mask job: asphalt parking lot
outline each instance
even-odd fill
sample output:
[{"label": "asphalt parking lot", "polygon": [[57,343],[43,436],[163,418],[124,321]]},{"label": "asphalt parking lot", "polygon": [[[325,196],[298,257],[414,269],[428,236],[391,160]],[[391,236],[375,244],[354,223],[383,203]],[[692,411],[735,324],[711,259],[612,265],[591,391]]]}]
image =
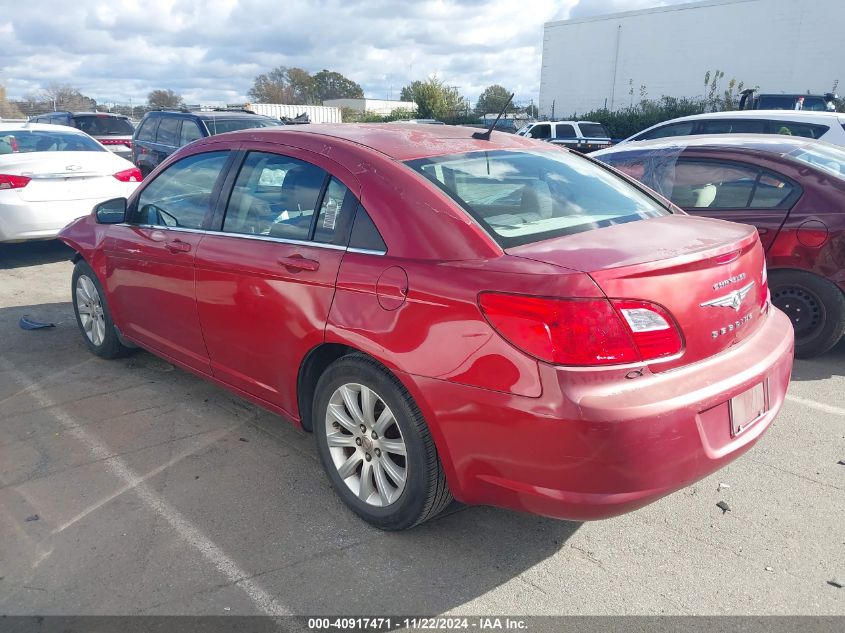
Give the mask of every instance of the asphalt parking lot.
[{"label": "asphalt parking lot", "polygon": [[[845,578],[845,417],[845,342],[819,360],[797,361],[787,403],[775,424],[752,452],[719,473],[635,513],[607,521],[582,524],[551,520],[489,508],[456,507],[434,522],[404,533],[383,533],[360,522],[334,495],[313,451],[312,438],[266,412],[143,351],[120,361],[104,361],[89,354],[77,329],[70,302],[68,252],[56,242],[0,247],[0,614],[501,614],[845,614],[845,591],[828,582]],[[17,324],[24,313],[57,327],[25,332]],[[731,507],[728,513],[715,506],[722,500]]]}]

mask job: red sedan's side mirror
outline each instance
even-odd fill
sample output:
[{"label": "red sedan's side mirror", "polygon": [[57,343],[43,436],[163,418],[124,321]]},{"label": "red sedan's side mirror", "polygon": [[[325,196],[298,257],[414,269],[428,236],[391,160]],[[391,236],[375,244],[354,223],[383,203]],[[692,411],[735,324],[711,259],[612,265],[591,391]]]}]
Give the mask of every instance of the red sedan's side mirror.
[{"label": "red sedan's side mirror", "polygon": [[125,221],[127,206],[127,198],[114,198],[101,203],[95,207],[96,221],[101,224],[117,224]]}]

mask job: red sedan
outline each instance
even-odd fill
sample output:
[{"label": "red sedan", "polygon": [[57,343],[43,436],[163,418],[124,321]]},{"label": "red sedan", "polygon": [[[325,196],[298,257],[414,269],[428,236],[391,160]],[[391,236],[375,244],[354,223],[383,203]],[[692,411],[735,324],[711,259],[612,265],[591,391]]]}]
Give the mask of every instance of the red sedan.
[{"label": "red sedan", "polygon": [[689,137],[676,137],[644,142],[628,143],[591,155],[646,184],[691,214],[751,224],[757,228],[766,254],[773,303],[790,317],[795,330],[796,356],[813,357],[832,349],[845,333],[845,165],[845,152],[842,148],[811,140],[786,136],[742,135],[712,135]]},{"label": "red sedan", "polygon": [[198,141],[177,152],[152,173],[131,198],[110,201],[64,229],[60,239],[76,250],[72,301],[88,348],[104,358],[117,357],[136,345],[230,389],[314,433],[319,456],[338,494],[352,510],[381,529],[405,529],[437,515],[453,498],[575,520],[597,519],[636,509],[718,469],[750,448],[773,421],[785,397],[792,364],[793,334],[789,318],[770,305],[762,246],[753,227],[690,216],[589,158],[522,137],[443,126],[318,125],[231,133]]}]

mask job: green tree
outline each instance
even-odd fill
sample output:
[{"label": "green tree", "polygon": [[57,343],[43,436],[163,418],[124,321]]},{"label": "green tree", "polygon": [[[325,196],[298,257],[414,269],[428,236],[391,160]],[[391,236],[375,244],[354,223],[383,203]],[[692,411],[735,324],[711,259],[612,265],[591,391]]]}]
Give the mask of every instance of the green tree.
[{"label": "green tree", "polygon": [[314,104],[318,103],[316,96],[314,79],[306,70],[296,67],[288,69],[287,74],[288,84],[290,88],[293,104]]},{"label": "green tree", "polygon": [[78,89],[66,84],[51,83],[37,98],[43,106],[56,111],[74,111],[95,110],[97,105],[95,100],[82,94]]},{"label": "green tree", "polygon": [[180,108],[183,104],[183,98],[179,95],[169,89],[157,89],[150,92],[147,97],[149,108]]},{"label": "green tree", "polygon": [[290,68],[283,66],[279,66],[264,74],[259,75],[255,78],[253,87],[247,92],[251,100],[261,103],[275,103],[300,105],[305,104],[313,104],[317,102],[315,91],[314,79],[306,70],[295,67]]},{"label": "green tree", "polygon": [[364,98],[364,92],[359,84],[349,79],[340,73],[324,69],[313,76],[313,84],[315,97],[317,101],[321,102],[328,99],[351,98]]},{"label": "green tree", "polygon": [[[511,92],[500,85],[494,84],[486,88],[481,94],[477,100],[475,110],[478,115],[482,116],[488,113],[498,114],[503,109],[510,98]],[[511,103],[507,108],[510,113],[516,109]]]},{"label": "green tree", "polygon": [[447,86],[434,75],[423,81],[415,81],[401,89],[400,100],[414,102],[417,107],[417,113],[420,118],[454,119],[465,113],[468,108],[468,104],[455,88]]},{"label": "green tree", "polygon": [[725,72],[716,69],[714,72],[706,71],[704,79],[704,85],[707,92],[705,99],[706,103],[706,111],[722,111],[733,110],[737,108],[741,94],[745,87],[744,82],[731,78],[728,82],[727,88],[720,92],[720,82],[725,76]]},{"label": "green tree", "polygon": [[247,93],[251,99],[260,103],[274,103],[287,104],[292,103],[292,92],[288,78],[288,67],[280,66],[264,74],[260,74],[255,78],[253,86]]},{"label": "green tree", "polygon": [[414,97],[415,93],[418,89],[421,84],[421,81],[414,81],[408,85],[403,87],[400,92],[400,100],[403,101],[410,102],[414,101]]}]

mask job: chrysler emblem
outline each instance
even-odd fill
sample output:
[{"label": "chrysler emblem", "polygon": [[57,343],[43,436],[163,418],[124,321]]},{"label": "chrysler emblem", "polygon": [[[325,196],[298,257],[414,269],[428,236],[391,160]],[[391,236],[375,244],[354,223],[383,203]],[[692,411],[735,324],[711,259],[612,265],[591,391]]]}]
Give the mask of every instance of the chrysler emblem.
[{"label": "chrysler emblem", "polygon": [[731,308],[738,312],[744,299],[749,293],[754,285],[754,281],[747,285],[728,294],[723,296],[700,304],[701,307],[720,307]]}]

